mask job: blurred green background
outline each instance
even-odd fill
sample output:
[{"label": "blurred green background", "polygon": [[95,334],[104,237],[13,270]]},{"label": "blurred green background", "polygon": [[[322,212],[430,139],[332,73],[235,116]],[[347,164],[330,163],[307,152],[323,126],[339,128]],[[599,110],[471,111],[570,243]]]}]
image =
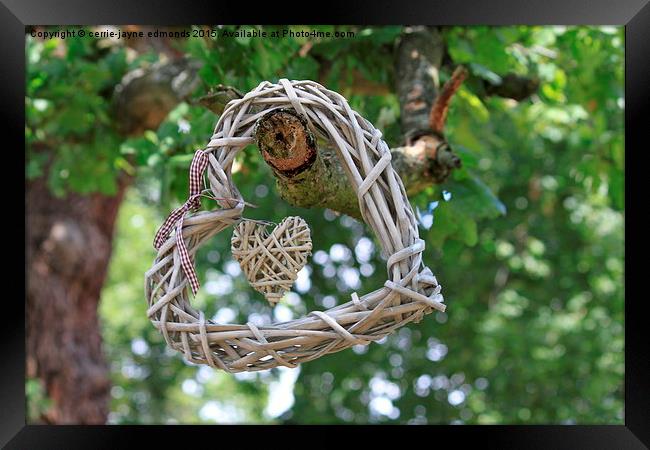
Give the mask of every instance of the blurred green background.
[{"label": "blurred green background", "polygon": [[[95,39],[41,40],[27,36],[27,178],[46,177],[54,194],[100,192],[109,195],[116,191],[116,175],[123,170],[136,177],[119,212],[109,275],[102,293],[100,307],[102,333],[112,378],[110,423],[348,423],[455,424],[538,423],[623,424],[624,324],[623,252],[624,248],[623,29],[618,27],[444,27],[442,31],[451,61],[467,66],[474,79],[498,80],[508,72],[540,79],[539,92],[522,102],[483,94],[475,83],[467,82],[453,99],[445,134],[464,164],[445,185],[433,185],[410,200],[421,211],[437,200],[431,229],[420,228],[427,245],[425,261],[442,284],[448,313],[434,313],[377,343],[327,356],[296,369],[232,375],[184,362],[181,354],[169,350],[147,318],[142,277],[153,261],[152,237],[166,215],[187,197],[187,170],[193,151],[205,145],[219,116],[196,101],[218,83],[246,92],[263,80],[324,78],[325,85],[346,95],[353,107],[381,129],[390,147],[401,145],[398,98],[392,93],[355,93],[349,87],[356,72],[372,83],[394,86],[393,47],[403,27],[324,27],[320,30],[355,30],[355,38],[310,39],[208,38],[179,40],[174,45],[181,52],[202,62],[199,87],[170,113],[159,128],[126,140],[114,130],[105,91],[133,69],[149,66],[162,58],[155,50],[135,54],[124,46]],[[249,217],[279,221],[286,215],[301,214],[314,230],[314,254],[294,288],[273,311],[248,285],[229,253],[230,233],[219,234],[196,258],[202,288],[194,303],[216,321],[266,323],[298,317],[311,310],[332,307],[337,299],[372,290],[385,281],[384,264],[367,226],[324,210],[293,208],[277,197],[271,172],[254,147],[246,149],[235,181],[245,199],[260,207],[246,210]],[[37,417],[50,402],[36,378],[27,381],[29,417]],[[29,147],[45,138],[57,142],[57,158],[48,172]],[[441,81],[451,75],[443,66]],[[444,202],[443,190],[452,196]]]}]

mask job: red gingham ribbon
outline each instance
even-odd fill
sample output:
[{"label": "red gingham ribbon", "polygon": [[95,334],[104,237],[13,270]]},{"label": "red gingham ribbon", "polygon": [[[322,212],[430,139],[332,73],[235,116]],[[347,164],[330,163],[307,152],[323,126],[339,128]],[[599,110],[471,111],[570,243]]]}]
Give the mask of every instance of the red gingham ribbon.
[{"label": "red gingham ribbon", "polygon": [[201,186],[204,172],[208,164],[208,154],[202,150],[197,150],[190,165],[189,182],[189,198],[183,205],[172,212],[167,218],[156,233],[153,244],[155,249],[158,250],[168,237],[174,227],[176,228],[175,235],[178,249],[181,261],[181,266],[187,277],[194,295],[196,294],[200,286],[193,264],[182,236],[183,219],[187,211],[197,211],[200,207]]}]

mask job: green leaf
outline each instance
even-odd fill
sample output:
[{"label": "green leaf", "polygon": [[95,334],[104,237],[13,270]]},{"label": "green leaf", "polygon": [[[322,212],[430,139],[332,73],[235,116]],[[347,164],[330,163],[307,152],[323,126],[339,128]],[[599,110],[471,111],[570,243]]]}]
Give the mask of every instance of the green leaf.
[{"label": "green leaf", "polygon": [[478,241],[477,223],[473,220],[467,219],[460,222],[459,234],[466,245],[470,246],[474,246]]},{"label": "green leaf", "polygon": [[500,84],[502,81],[502,77],[490,70],[486,67],[481,64],[475,63],[470,63],[469,65],[472,72],[477,75],[493,84]]},{"label": "green leaf", "polygon": [[493,218],[506,214],[506,207],[497,197],[492,191],[479,177],[468,171],[469,176],[460,180],[455,179],[447,181],[441,187],[453,194],[450,204],[462,211],[470,217],[477,218]]},{"label": "green leaf", "polygon": [[189,167],[194,155],[192,154],[185,154],[181,155],[175,155],[169,158],[169,164],[175,167]]}]

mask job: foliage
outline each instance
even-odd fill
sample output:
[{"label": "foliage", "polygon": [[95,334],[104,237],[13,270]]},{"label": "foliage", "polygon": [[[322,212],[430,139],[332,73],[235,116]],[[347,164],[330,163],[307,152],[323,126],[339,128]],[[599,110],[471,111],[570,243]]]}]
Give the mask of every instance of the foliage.
[{"label": "foliage", "polygon": [[41,380],[37,378],[27,378],[25,382],[25,392],[28,399],[27,408],[27,423],[37,423],[41,421],[41,418],[47,414],[47,410],[52,406],[52,401],[46,394],[45,389]]},{"label": "foliage", "polygon": [[[53,191],[108,192],[120,167],[135,166],[138,180],[121,209],[109,279],[102,296],[101,313],[106,351],[112,364],[113,392],[111,423],[140,423],[221,421],[254,422],[278,420],[293,423],[623,423],[623,105],[623,36],[621,27],[453,27],[442,30],[451,60],[467,65],[474,77],[498,83],[507,72],[540,78],[540,93],[523,102],[487,96],[478,83],[464,85],[452,102],[446,131],[452,147],[461,155],[463,166],[445,185],[432,186],[410,200],[423,211],[436,200],[432,228],[420,230],[428,245],[425,259],[443,285],[449,313],[436,313],[376,344],[331,355],[302,366],[300,371],[275,370],[269,373],[231,376],[183,363],[181,355],[165,351],[164,341],[147,321],[141,279],[153,258],[151,239],[164,214],[187,197],[187,168],[194,150],[204,145],[218,117],[195,101],[216,84],[231,85],[245,92],[267,78],[318,79],[347,96],[352,106],[379,127],[391,146],[400,144],[399,107],[395,94],[358,94],[350,88],[355,77],[393,86],[393,47],[402,27],[373,28],[317,26],[317,30],[354,29],[355,39],[288,38],[272,39],[214,37],[177,42],[181,50],[202,61],[202,87],[173,111],[159,128],[127,141],[115,136],[109,117],[109,99],[105,91],[127,70],[152,60],[152,54],[129,60],[118,46],[100,51],[88,43],[27,40],[29,60],[27,105],[28,177],[48,175]],[[222,233],[197,255],[197,264],[203,286],[194,303],[221,322],[285,320],[347,300],[351,292],[366,293],[385,280],[381,253],[365,225],[327,211],[292,208],[277,197],[269,169],[251,146],[238,161],[234,180],[244,197],[259,207],[246,210],[246,216],[277,221],[290,214],[301,214],[315,232],[313,259],[300,276],[296,288],[272,312],[262,297],[249,288],[229,252],[229,233]],[[33,149],[38,142],[57,146],[57,158],[47,174]],[[290,405],[292,378],[299,373],[293,392],[296,404]],[[75,119],[67,106],[76,103]]]},{"label": "foliage", "polygon": [[[80,39],[69,39],[64,42],[57,39],[42,41],[27,35],[26,127],[25,131],[27,150],[26,178],[31,179],[47,173],[49,187],[55,195],[63,196],[68,188],[81,193],[99,192],[113,195],[116,191],[116,176],[126,162],[119,152],[120,139],[114,130],[109,99],[114,87],[129,68],[124,48],[100,48],[98,40]],[[47,160],[47,153],[39,152],[44,147],[57,149],[52,162]],[[83,156],[90,153],[94,156],[90,158]]]}]

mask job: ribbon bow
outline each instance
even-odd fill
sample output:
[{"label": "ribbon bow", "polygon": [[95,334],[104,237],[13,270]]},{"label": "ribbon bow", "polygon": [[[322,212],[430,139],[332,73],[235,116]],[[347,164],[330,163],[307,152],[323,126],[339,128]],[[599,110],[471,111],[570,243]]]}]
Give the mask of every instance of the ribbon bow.
[{"label": "ribbon bow", "polygon": [[182,236],[183,220],[187,211],[196,211],[201,207],[200,198],[202,195],[202,191],[201,187],[203,174],[208,164],[208,154],[202,150],[197,150],[191,162],[189,174],[189,197],[183,205],[172,212],[167,218],[156,233],[153,244],[154,248],[158,250],[168,237],[175,225],[176,228],[175,235],[181,262],[181,266],[189,281],[193,295],[195,296],[200,286],[194,267],[193,263],[190,257],[184,240]]}]

